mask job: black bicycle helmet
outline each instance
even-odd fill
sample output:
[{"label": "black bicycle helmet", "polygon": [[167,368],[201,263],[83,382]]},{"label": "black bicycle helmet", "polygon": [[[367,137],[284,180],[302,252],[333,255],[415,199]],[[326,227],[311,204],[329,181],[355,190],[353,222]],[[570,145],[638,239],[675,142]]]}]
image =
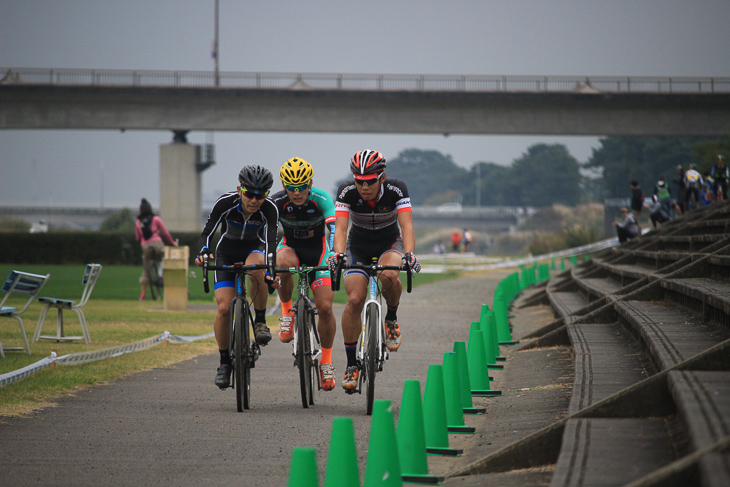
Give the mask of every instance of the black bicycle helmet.
[{"label": "black bicycle helmet", "polygon": [[250,165],[242,168],[239,174],[239,179],[241,186],[256,193],[263,193],[269,190],[273,184],[273,177],[271,172],[267,169],[258,165]]},{"label": "black bicycle helmet", "polygon": [[369,150],[365,150],[359,151],[351,158],[350,170],[356,177],[359,176],[382,173],[386,168],[386,160],[379,151]]}]

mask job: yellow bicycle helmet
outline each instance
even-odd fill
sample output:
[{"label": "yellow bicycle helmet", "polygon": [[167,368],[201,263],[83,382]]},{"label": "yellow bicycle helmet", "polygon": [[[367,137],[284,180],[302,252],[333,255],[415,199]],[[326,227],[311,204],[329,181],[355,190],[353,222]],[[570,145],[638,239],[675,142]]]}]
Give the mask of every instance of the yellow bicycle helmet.
[{"label": "yellow bicycle helmet", "polygon": [[279,174],[284,185],[291,186],[299,186],[303,184],[308,183],[313,179],[313,168],[308,162],[298,157],[295,157],[288,160],[282,167]]}]

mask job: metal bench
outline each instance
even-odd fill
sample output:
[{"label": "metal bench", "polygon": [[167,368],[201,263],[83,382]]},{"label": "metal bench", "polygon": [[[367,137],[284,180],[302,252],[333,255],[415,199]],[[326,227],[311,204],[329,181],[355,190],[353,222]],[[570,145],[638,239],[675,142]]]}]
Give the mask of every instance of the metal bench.
[{"label": "metal bench", "polygon": [[[30,355],[30,348],[25,331],[21,316],[40,291],[50,277],[50,273],[45,276],[12,270],[2,287],[2,291],[6,293],[0,304],[0,317],[8,317],[16,319],[18,321],[25,347],[3,347],[0,341],[0,357],[5,358],[4,350],[25,350]],[[5,306],[10,300],[12,295],[18,295],[25,296],[21,299],[28,299],[22,305],[14,306]]]},{"label": "metal bench", "polygon": [[[33,342],[37,342],[40,339],[50,339],[60,341],[84,340],[87,344],[91,343],[90,335],[88,329],[87,323],[82,308],[87,302],[93,290],[102,268],[101,264],[88,264],[85,269],[82,281],[84,288],[81,299],[76,304],[76,301],[47,297],[42,297],[37,300],[41,303],[46,304],[41,313],[34,333]],[[82,331],[82,336],[66,336],[64,332],[63,313],[64,310],[73,310],[78,315]],[[41,335],[42,330],[48,311],[52,308],[57,309],[57,326],[55,335]]]}]

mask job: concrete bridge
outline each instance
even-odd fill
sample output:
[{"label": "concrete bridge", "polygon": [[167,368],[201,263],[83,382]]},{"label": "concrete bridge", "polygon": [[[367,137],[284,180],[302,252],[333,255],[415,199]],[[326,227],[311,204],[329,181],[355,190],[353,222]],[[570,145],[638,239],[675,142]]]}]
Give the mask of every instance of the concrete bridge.
[{"label": "concrete bridge", "polygon": [[195,217],[201,210],[201,172],[215,161],[201,156],[204,148],[187,144],[185,134],[190,130],[377,133],[644,136],[723,136],[730,131],[730,78],[523,76],[495,76],[271,73],[9,68],[0,66],[0,129],[44,129],[173,130],[176,143],[160,146],[160,190],[160,211],[169,228],[178,231],[198,231],[200,222]]},{"label": "concrete bridge", "polygon": [[330,132],[628,136],[700,136],[725,135],[730,129],[730,78],[527,76],[491,76],[286,73],[225,73],[177,71],[34,69],[0,67],[0,129],[96,129]]}]

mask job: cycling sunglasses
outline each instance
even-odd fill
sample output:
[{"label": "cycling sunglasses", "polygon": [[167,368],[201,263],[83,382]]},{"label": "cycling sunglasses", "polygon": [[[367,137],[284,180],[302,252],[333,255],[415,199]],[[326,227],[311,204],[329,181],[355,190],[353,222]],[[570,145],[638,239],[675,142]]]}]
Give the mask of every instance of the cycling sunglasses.
[{"label": "cycling sunglasses", "polygon": [[369,186],[379,181],[380,175],[377,176],[377,177],[369,179],[363,180],[359,179],[355,179],[355,183],[358,185],[367,185]]},{"label": "cycling sunglasses", "polygon": [[307,190],[309,186],[309,183],[305,183],[297,186],[285,185],[286,190],[293,192],[303,192]]},{"label": "cycling sunglasses", "polygon": [[264,193],[257,194],[243,187],[241,187],[243,196],[244,196],[249,199],[261,200],[265,200],[269,193],[269,190]]}]

